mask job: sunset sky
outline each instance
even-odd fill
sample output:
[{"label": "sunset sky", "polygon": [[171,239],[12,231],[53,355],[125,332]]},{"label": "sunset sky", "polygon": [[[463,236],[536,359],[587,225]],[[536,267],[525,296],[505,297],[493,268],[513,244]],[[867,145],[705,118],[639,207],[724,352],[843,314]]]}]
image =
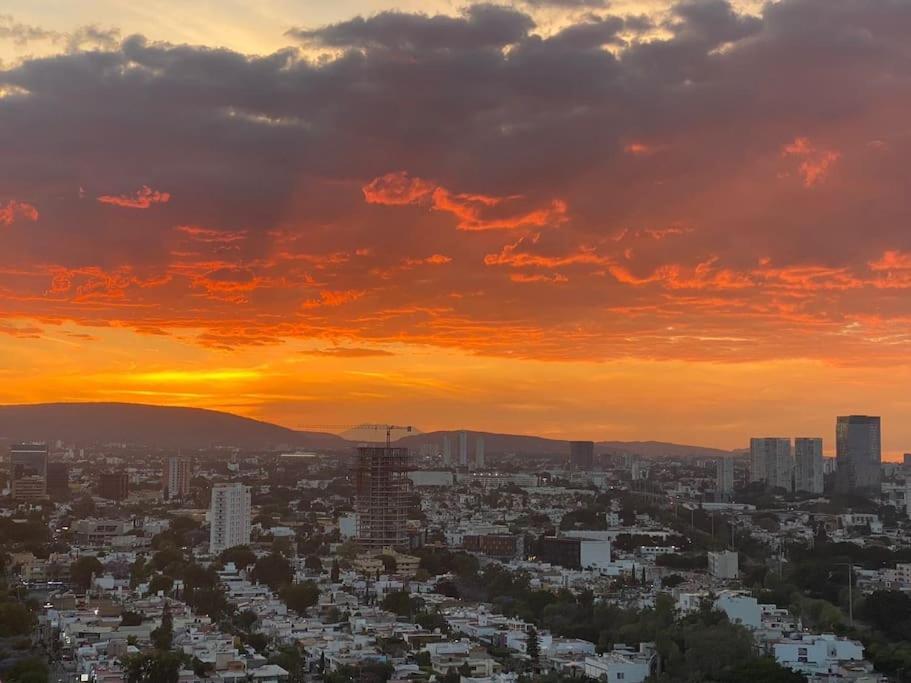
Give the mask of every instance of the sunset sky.
[{"label": "sunset sky", "polygon": [[746,447],[750,436],[822,436],[832,452],[836,414],[882,414],[884,449],[891,457],[911,448],[911,5],[903,0],[782,0],[778,2],[539,0],[512,3],[226,0],[190,3],[176,0],[5,0],[0,16],[0,404],[57,401],[132,401],[222,409],[295,427],[370,421],[594,439],[656,439],[730,448]]}]

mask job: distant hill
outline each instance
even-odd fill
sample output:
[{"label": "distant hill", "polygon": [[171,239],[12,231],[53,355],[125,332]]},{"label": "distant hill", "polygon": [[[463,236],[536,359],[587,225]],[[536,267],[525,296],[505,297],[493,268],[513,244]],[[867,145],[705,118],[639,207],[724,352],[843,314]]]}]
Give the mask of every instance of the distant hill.
[{"label": "distant hill", "polygon": [[203,448],[217,446],[234,446],[253,449],[294,448],[347,449],[351,445],[337,435],[314,432],[300,432],[269,423],[218,411],[184,407],[170,407],[125,403],[53,403],[43,404],[0,406],[0,440],[40,440],[82,443],[115,443],[146,444],[164,447]]},{"label": "distant hill", "polygon": [[[144,444],[168,448],[204,448],[218,446],[234,446],[247,449],[308,449],[349,451],[361,441],[381,443],[386,436],[382,431],[357,430],[341,435],[293,430],[285,427],[220,411],[183,407],[171,407],[126,403],[51,403],[0,406],[0,443],[19,440],[40,440],[87,444],[104,443]],[[512,453],[534,455],[568,455],[569,441],[531,436],[468,431],[469,453],[473,454],[476,436],[483,433],[486,452],[492,454]],[[596,443],[596,453],[628,453],[648,457],[718,457],[731,452],[710,448],[652,441],[634,442],[604,441]],[[424,444],[441,445],[445,434],[450,436],[454,455],[458,450],[458,431],[439,431],[426,433],[413,433],[396,440],[396,445],[418,448]]]},{"label": "distant hill", "polygon": [[[570,448],[568,440],[558,440],[534,436],[479,432],[468,430],[468,446],[469,454],[473,454],[475,441],[478,435],[483,435],[486,453],[512,453],[534,455],[568,455]],[[712,448],[654,441],[602,441],[595,443],[595,453],[600,454],[606,453],[615,454],[627,453],[644,457],[720,457],[724,455],[732,455],[730,451]],[[403,437],[395,444],[415,448],[427,443],[441,446],[444,436],[449,435],[454,455],[458,450],[458,431],[438,431]]]}]

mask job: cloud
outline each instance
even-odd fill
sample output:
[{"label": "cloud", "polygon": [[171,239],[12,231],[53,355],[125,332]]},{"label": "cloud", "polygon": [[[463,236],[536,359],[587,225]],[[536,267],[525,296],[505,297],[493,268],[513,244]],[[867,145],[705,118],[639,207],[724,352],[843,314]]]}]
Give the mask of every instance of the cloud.
[{"label": "cloud", "polygon": [[496,48],[514,43],[525,37],[534,26],[534,22],[525,14],[502,6],[490,4],[475,4],[466,8],[461,16],[410,14],[397,11],[385,11],[368,18],[360,17],[315,29],[294,28],[288,31],[288,35],[304,42],[329,47],[346,47],[431,50]]},{"label": "cloud", "polygon": [[56,40],[59,35],[55,32],[46,30],[40,27],[26,24],[15,21],[14,17],[7,15],[0,15],[0,40],[9,40],[19,46],[23,46],[35,41]]},{"label": "cloud", "polygon": [[782,155],[788,157],[796,157],[801,160],[798,167],[798,171],[803,179],[805,187],[810,188],[819,183],[825,178],[831,167],[841,156],[840,152],[828,149],[819,149],[812,145],[806,137],[798,137],[782,147]]},{"label": "cloud", "polygon": [[116,196],[108,195],[102,195],[96,198],[98,202],[126,208],[139,209],[149,209],[153,204],[166,203],[170,200],[170,193],[154,190],[145,184],[137,192],[132,195],[120,195]]},{"label": "cloud", "polygon": [[300,352],[306,355],[312,355],[329,357],[352,358],[381,357],[386,356],[396,355],[388,350],[381,349],[354,347],[327,347],[327,348],[307,350]]},{"label": "cloud", "polygon": [[10,226],[19,219],[34,222],[38,220],[39,216],[38,210],[32,205],[28,203],[15,200],[9,200],[4,203],[0,203],[0,225]]},{"label": "cloud", "polygon": [[563,200],[553,199],[548,206],[521,210],[524,197],[518,195],[501,197],[482,194],[454,193],[427,180],[411,177],[403,171],[389,173],[372,180],[362,188],[365,199],[368,203],[398,206],[413,204],[429,206],[433,210],[450,213],[458,219],[457,227],[461,230],[474,231],[513,229],[531,227],[544,227],[558,225],[566,220],[567,206]]}]

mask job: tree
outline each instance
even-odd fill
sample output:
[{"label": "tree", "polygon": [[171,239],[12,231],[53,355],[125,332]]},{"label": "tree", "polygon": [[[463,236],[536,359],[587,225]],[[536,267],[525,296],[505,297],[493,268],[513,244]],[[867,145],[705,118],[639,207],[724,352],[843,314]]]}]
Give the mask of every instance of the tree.
[{"label": "tree", "polygon": [[310,580],[306,582],[297,584],[289,584],[283,587],[280,592],[280,597],[290,609],[300,614],[305,614],[307,609],[317,603],[319,596],[319,590],[316,584]]},{"label": "tree", "polygon": [[338,583],[340,579],[340,568],[339,564],[338,559],[333,559],[330,572],[330,580],[334,583]]},{"label": "tree", "polygon": [[99,576],[103,570],[103,566],[97,558],[92,556],[83,556],[74,561],[70,566],[70,573],[71,579],[74,585],[83,590],[89,589],[94,576]]},{"label": "tree", "polygon": [[30,658],[16,662],[9,670],[5,671],[3,680],[9,683],[47,683],[49,676],[49,672],[48,667],[42,659],[36,658]]},{"label": "tree", "polygon": [[418,598],[413,598],[408,591],[394,591],[385,595],[381,605],[384,610],[392,612],[400,616],[410,616],[421,609],[424,603]]},{"label": "tree", "polygon": [[309,570],[313,571],[318,572],[322,571],[322,564],[319,557],[315,555],[308,555],[305,560],[305,567]]},{"label": "tree", "polygon": [[257,559],[255,554],[247,545],[241,545],[226,549],[220,554],[219,559],[222,564],[233,563],[238,569],[242,569],[254,564]]},{"label": "tree", "polygon": [[154,595],[161,591],[168,593],[172,590],[174,582],[173,578],[164,574],[156,574],[149,583],[149,593]]},{"label": "tree", "polygon": [[155,648],[159,650],[170,650],[172,644],[173,634],[173,620],[168,603],[166,601],[162,614],[162,621],[160,626],[151,632],[151,640]]},{"label": "tree", "polygon": [[293,575],[292,569],[290,564],[286,558],[280,554],[274,553],[270,554],[257,560],[254,566],[253,573],[253,578],[259,583],[263,583],[267,585],[274,591],[278,591],[281,586],[291,583]]},{"label": "tree", "polygon": [[152,654],[139,654],[125,658],[124,665],[127,683],[178,683],[180,670],[184,661],[179,653],[167,651],[159,651]]},{"label": "tree", "polygon": [[4,638],[28,635],[31,631],[34,620],[34,616],[27,606],[17,602],[8,601],[0,603],[0,638]]},{"label": "tree", "polygon": [[121,615],[121,626],[137,626],[142,624],[143,620],[142,614],[130,611],[124,611]]}]

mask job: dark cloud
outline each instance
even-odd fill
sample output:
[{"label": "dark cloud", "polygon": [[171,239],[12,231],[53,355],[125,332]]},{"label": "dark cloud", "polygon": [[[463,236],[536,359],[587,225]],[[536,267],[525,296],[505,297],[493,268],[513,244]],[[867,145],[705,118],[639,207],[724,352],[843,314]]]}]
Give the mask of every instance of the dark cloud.
[{"label": "dark cloud", "polygon": [[529,6],[538,8],[543,7],[552,7],[570,9],[592,9],[605,8],[609,6],[608,0],[524,0],[525,4]]},{"label": "dark cloud", "polygon": [[385,11],[368,18],[361,17],[316,29],[292,28],[287,34],[302,41],[329,47],[346,47],[408,49],[479,49],[508,45],[522,40],[535,25],[528,15],[509,8],[490,4],[476,4],[467,8],[461,18],[442,15],[431,16],[393,11]]},{"label": "dark cloud", "polygon": [[[728,339],[757,334],[762,342],[725,348],[732,358],[772,352],[807,353],[811,345],[796,327],[834,334],[875,309],[882,325],[910,314],[902,254],[911,251],[907,222],[909,70],[910,9],[904,1],[786,0],[765,6],[761,16],[740,15],[729,3],[712,0],[677,4],[661,38],[636,38],[649,25],[640,18],[582,16],[551,36],[538,35],[526,13],[479,4],[454,17],[391,12],[291,34],[310,45],[342,49],[314,61],[296,47],[263,56],[87,32],[96,49],[27,60],[0,72],[1,207],[32,205],[36,220],[11,219],[0,227],[0,317],[31,311],[146,330],[191,327],[209,344],[265,343],[286,336],[472,343],[496,353],[526,347],[531,355],[627,353],[641,339],[662,338],[658,356],[691,353],[694,347],[666,340],[663,331],[704,327],[708,336]],[[416,201],[367,201],[364,190],[382,179],[417,178],[430,189]],[[466,230],[507,222],[509,230]],[[169,201],[145,202],[157,191]]]}]

